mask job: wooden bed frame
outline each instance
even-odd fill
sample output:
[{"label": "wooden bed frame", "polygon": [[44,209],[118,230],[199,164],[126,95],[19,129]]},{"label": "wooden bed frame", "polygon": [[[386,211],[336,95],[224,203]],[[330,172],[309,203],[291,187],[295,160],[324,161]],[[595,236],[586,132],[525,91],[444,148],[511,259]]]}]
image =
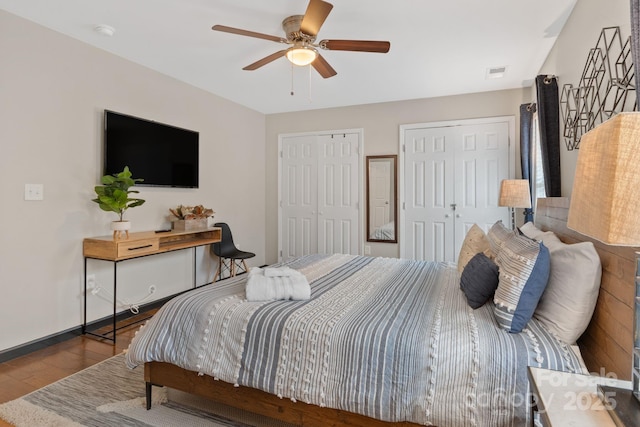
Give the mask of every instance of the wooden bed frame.
[{"label": "wooden bed frame", "polygon": [[[631,380],[631,355],[633,343],[632,335],[635,265],[634,248],[610,247],[593,240],[603,264],[602,284],[595,313],[588,329],[578,342],[588,368],[593,373],[603,375],[614,373],[620,379]],[[282,399],[262,391],[245,387],[236,387],[208,376],[199,376],[195,373],[167,363],[152,362],[145,364],[144,376],[147,383],[147,407],[150,407],[151,385],[165,386],[201,396],[217,402],[300,426],[359,426],[363,427],[388,426],[407,426],[418,427],[418,424],[406,422],[393,423],[377,420],[361,415],[299,402],[295,403],[288,399]],[[567,198],[549,198],[538,201],[536,223],[541,229],[554,231],[565,243],[574,243],[590,239],[568,229],[566,223],[569,204]]]},{"label": "wooden bed frame", "polygon": [[322,427],[333,426],[374,427],[390,426],[423,427],[418,424],[407,422],[392,423],[378,420],[362,415],[325,407],[299,402],[293,402],[287,398],[281,399],[274,395],[255,389],[247,387],[235,387],[231,384],[222,381],[216,380],[209,376],[198,376],[196,372],[186,370],[168,363],[156,362],[145,363],[144,377],[147,384],[147,409],[150,409],[150,401],[151,385],[162,385],[204,397],[218,403],[224,404],[235,408],[262,415],[298,426]]}]

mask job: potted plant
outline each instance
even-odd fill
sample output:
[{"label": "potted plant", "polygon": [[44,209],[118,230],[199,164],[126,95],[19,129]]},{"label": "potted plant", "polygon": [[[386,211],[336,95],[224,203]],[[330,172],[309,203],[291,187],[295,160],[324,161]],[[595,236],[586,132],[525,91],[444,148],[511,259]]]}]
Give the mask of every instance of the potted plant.
[{"label": "potted plant", "polygon": [[213,216],[215,213],[212,209],[206,208],[202,205],[190,206],[179,205],[175,208],[169,208],[171,215],[175,218],[172,222],[172,228],[177,231],[187,231],[206,228],[208,227],[208,218]]},{"label": "potted plant", "polygon": [[123,171],[119,173],[111,175],[106,175],[101,178],[101,183],[104,185],[95,186],[95,191],[97,198],[91,200],[97,203],[102,210],[110,212],[116,212],[119,216],[119,220],[112,222],[112,229],[114,232],[114,239],[121,236],[122,231],[125,231],[127,239],[129,236],[130,222],[123,219],[124,212],[129,208],[135,207],[144,204],[145,200],[137,198],[132,198],[128,196],[139,191],[129,189],[137,183],[144,180],[131,178],[132,174],[126,165]]}]

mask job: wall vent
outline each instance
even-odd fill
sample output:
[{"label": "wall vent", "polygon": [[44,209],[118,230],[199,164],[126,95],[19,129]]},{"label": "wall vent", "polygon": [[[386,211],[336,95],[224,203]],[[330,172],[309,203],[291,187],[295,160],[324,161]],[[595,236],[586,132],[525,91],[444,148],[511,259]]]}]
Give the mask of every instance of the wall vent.
[{"label": "wall vent", "polygon": [[487,78],[503,78],[506,72],[506,66],[498,66],[496,67],[491,67],[487,69],[486,79]]}]

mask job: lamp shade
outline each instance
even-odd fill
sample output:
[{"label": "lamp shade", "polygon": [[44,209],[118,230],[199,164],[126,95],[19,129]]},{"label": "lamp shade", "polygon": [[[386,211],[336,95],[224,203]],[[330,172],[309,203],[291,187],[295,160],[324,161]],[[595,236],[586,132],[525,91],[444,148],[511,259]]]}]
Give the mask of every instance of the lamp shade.
[{"label": "lamp shade", "polygon": [[607,244],[622,246],[640,246],[640,216],[638,210],[640,206],[640,113],[620,113],[586,133],[581,138],[567,224],[569,228]]},{"label": "lamp shade", "polygon": [[514,179],[512,180],[503,180],[501,183],[498,206],[503,206],[517,208],[531,208],[531,199],[528,179]]}]

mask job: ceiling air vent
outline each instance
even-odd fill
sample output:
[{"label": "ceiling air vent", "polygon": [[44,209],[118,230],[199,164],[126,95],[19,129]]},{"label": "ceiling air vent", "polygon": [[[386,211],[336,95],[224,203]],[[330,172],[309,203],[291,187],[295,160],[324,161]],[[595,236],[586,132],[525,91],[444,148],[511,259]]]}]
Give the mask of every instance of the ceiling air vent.
[{"label": "ceiling air vent", "polygon": [[497,78],[503,78],[506,72],[506,66],[499,66],[497,67],[492,67],[487,69],[487,71],[486,78],[490,79]]}]

